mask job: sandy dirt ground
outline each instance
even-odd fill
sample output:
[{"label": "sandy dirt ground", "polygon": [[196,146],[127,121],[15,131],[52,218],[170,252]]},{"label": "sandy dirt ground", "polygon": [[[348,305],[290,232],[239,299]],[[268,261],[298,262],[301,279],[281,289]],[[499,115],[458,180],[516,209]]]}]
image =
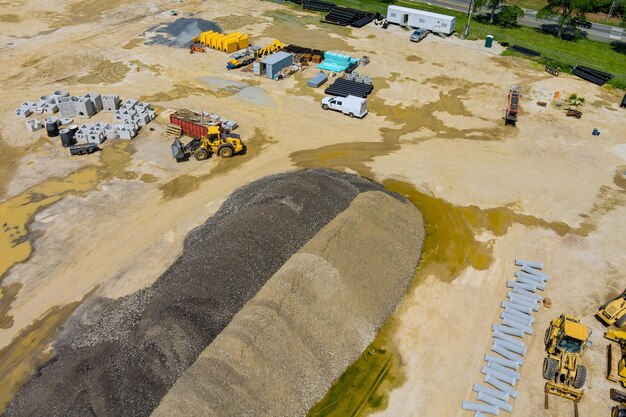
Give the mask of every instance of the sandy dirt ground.
[{"label": "sandy dirt ground", "polygon": [[[609,406],[602,329],[592,316],[600,302],[624,289],[626,177],[626,134],[623,111],[617,106],[622,94],[564,74],[557,79],[543,72],[539,65],[517,58],[499,56],[500,48],[484,49],[482,43],[430,37],[416,45],[408,42],[408,33],[393,25],[386,32],[372,25],[356,30],[320,25],[318,16],[270,2],[248,0],[215,2],[39,2],[36,11],[21,0],[8,5],[0,22],[0,78],[7,94],[0,95],[0,283],[0,380],[12,389],[2,390],[1,406],[30,371],[47,357],[55,330],[89,293],[118,298],[151,284],[181,252],[184,234],[210,217],[233,189],[265,175],[302,167],[321,166],[359,173],[380,180],[400,180],[452,213],[473,213],[474,217],[431,225],[426,245],[445,249],[450,242],[436,241],[437,229],[468,229],[468,244],[486,248],[485,261],[478,265],[455,253],[447,254],[456,267],[431,267],[434,258],[426,257],[413,286],[398,311],[391,341],[401,360],[402,383],[390,391],[387,409],[379,415],[471,415],[460,410],[461,399],[473,399],[472,384],[480,381],[481,357],[488,351],[490,324],[497,319],[515,256],[546,261],[546,270],[553,278],[545,292],[553,301],[552,310],[540,310],[513,415],[566,415],[572,404],[554,399],[551,410],[543,411],[542,334],[549,320],[563,312],[579,315],[593,330],[594,346],[585,357],[590,373],[581,415],[608,415]],[[214,51],[190,55],[187,49],[143,44],[151,38],[150,28],[176,20],[169,10],[220,23],[224,29],[249,33],[253,42],[262,46],[277,37],[283,42],[370,57],[371,63],[359,72],[373,76],[375,89],[369,101],[370,114],[361,121],[320,110],[321,91],[307,88],[305,82],[316,73],[313,68],[279,83],[240,71],[225,71],[228,55]],[[72,94],[95,92],[151,101],[161,115],[130,144],[105,144],[103,153],[73,158],[42,132],[29,133],[13,112],[23,101],[32,100],[58,89],[69,89]],[[182,107],[214,112],[240,123],[239,133],[248,146],[248,154],[228,160],[174,162],[164,132],[169,111]],[[522,114],[517,128],[503,126],[502,114],[510,84],[522,85]],[[586,98],[582,120],[568,118],[550,102],[558,90],[562,97],[574,93]],[[98,114],[93,120],[111,121],[109,114]],[[592,128],[600,128],[601,136],[591,136]],[[486,217],[485,225],[473,220]]]}]

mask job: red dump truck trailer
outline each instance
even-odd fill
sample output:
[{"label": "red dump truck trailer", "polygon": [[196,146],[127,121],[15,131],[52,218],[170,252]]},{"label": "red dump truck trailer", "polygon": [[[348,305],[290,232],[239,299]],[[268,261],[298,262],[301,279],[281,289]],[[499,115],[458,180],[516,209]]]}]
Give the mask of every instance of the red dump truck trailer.
[{"label": "red dump truck trailer", "polygon": [[210,126],[219,125],[219,123],[199,113],[185,109],[180,109],[170,115],[170,123],[181,127],[182,134],[192,137],[202,137],[207,136],[207,127]]}]

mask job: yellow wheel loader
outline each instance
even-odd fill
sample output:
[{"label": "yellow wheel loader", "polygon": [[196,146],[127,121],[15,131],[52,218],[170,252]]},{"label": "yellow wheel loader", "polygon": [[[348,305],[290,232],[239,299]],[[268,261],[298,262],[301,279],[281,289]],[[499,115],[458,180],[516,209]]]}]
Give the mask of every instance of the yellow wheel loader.
[{"label": "yellow wheel loader", "polygon": [[595,317],[608,326],[613,325],[619,328],[626,327],[626,289],[621,295],[612,300],[609,300],[600,307]]},{"label": "yellow wheel loader", "polygon": [[176,138],[171,146],[173,156],[178,161],[186,160],[189,156],[193,155],[196,160],[205,160],[209,158],[211,154],[217,154],[221,157],[228,158],[243,151],[244,147],[239,135],[233,134],[224,135],[218,126],[209,126],[207,129],[207,135],[200,138],[194,138],[192,141],[185,145],[181,142],[180,137]]},{"label": "yellow wheel loader", "polygon": [[589,338],[591,334],[591,329],[581,323],[577,318],[562,314],[559,318],[553,319],[545,334],[546,357],[543,366],[543,377],[548,380],[545,387],[546,394],[557,395],[572,400],[576,403],[581,399],[584,392],[583,388],[586,378],[586,368],[580,364],[580,358],[587,348],[591,346]]}]

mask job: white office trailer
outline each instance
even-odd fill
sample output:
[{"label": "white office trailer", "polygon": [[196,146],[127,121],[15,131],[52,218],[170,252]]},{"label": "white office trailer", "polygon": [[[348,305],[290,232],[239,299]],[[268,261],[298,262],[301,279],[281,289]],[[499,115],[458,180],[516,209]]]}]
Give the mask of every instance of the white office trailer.
[{"label": "white office trailer", "polygon": [[392,5],[388,6],[387,19],[388,22],[411,27],[425,29],[435,33],[449,35],[454,33],[455,17],[441,14],[434,13],[416,9]]}]

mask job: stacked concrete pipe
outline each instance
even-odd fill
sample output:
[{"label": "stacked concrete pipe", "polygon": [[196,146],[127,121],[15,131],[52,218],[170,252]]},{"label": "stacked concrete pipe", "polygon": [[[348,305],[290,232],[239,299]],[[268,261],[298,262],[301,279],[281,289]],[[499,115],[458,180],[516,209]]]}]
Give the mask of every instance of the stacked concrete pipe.
[{"label": "stacked concrete pipe", "polygon": [[532,326],[535,320],[532,313],[538,311],[542,297],[535,292],[545,290],[549,276],[540,271],[544,266],[542,262],[538,262],[516,259],[514,264],[521,267],[520,271],[515,272],[515,281],[508,280],[505,285],[512,290],[507,293],[507,300],[501,301],[501,306],[504,310],[500,315],[501,323],[492,324],[492,331],[493,343],[491,347],[491,353],[486,354],[484,359],[488,364],[481,369],[481,373],[485,375],[484,382],[491,386],[474,384],[473,391],[477,393],[477,402],[463,401],[461,407],[466,410],[475,412],[474,417],[484,417],[489,414],[498,416],[500,409],[510,413],[514,407],[508,402],[509,398],[517,398],[517,392],[514,387],[521,376],[520,369],[524,362],[524,357],[528,350],[523,340],[524,334],[533,335],[533,330]]}]

